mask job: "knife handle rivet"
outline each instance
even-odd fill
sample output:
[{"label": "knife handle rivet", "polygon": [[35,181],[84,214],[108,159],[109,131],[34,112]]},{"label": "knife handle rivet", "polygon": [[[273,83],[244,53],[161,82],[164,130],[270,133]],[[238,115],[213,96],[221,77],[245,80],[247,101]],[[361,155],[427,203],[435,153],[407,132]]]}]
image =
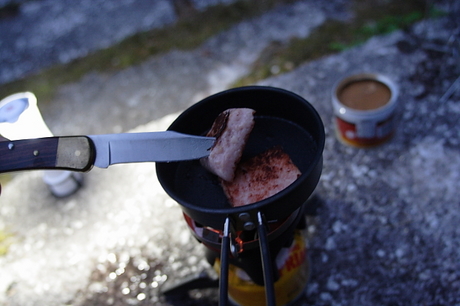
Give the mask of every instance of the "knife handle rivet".
[{"label": "knife handle rivet", "polygon": [[39,151],[38,150],[34,150],[33,153],[34,156],[38,156],[39,155]]},{"label": "knife handle rivet", "polygon": [[13,143],[9,143],[8,145],[8,149],[11,150],[15,149],[14,148],[14,144]]},{"label": "knife handle rivet", "polygon": [[80,150],[76,150],[74,153],[76,157],[79,157],[81,155],[81,151]]}]

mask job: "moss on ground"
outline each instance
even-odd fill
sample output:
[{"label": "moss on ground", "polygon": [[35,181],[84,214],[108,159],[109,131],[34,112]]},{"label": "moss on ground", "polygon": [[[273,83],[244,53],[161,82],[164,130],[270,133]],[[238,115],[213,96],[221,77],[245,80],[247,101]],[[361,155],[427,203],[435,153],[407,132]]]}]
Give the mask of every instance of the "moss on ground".
[{"label": "moss on ground", "polygon": [[[64,84],[77,81],[86,74],[92,71],[116,71],[141,63],[151,56],[163,53],[173,49],[192,49],[200,45],[207,39],[243,20],[257,16],[278,5],[294,2],[296,0],[241,0],[229,5],[217,5],[200,12],[195,12],[179,19],[175,24],[164,28],[138,33],[106,49],[97,51],[87,56],[62,65],[56,65],[37,74],[0,86],[0,99],[16,92],[30,91],[34,93],[42,104],[46,104],[53,96],[57,88]],[[253,66],[250,74],[236,82],[233,86],[240,86],[254,83],[273,75],[289,71],[303,63],[331,53],[339,52],[363,42],[375,35],[385,34],[408,26],[425,17],[435,15],[440,12],[430,11],[425,0],[354,0],[352,8],[356,16],[349,21],[328,20],[318,27],[306,39],[294,38],[286,45],[274,42],[267,48]]]},{"label": "moss on ground", "polygon": [[9,83],[0,86],[0,99],[16,92],[30,91],[34,93],[42,104],[52,98],[57,87],[63,84],[76,81],[86,74],[92,71],[117,71],[133,65],[139,64],[151,56],[175,49],[192,49],[202,44],[205,40],[239,22],[259,15],[280,4],[294,2],[294,0],[241,0],[228,5],[218,5],[210,7],[204,11],[197,11],[182,18],[172,25],[159,29],[138,33],[108,48],[94,52],[83,58],[77,59],[67,64],[56,65],[37,74]]},{"label": "moss on ground", "polygon": [[354,0],[353,5],[354,17],[347,21],[333,20],[328,20],[318,27],[306,38],[294,38],[284,45],[278,42],[274,42],[267,47],[251,69],[251,73],[234,83],[232,87],[248,85],[277,74],[289,71],[304,63],[326,55],[336,53],[361,44],[375,35],[387,34],[399,29],[403,29],[424,18],[438,16],[443,13],[427,7],[426,1],[418,0],[401,1],[397,0],[384,1],[362,0]]}]

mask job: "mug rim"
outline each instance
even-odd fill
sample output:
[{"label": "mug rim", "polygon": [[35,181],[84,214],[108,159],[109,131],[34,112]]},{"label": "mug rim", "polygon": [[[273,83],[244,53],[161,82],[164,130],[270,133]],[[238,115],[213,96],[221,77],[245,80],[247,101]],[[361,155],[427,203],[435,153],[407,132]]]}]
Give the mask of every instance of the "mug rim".
[{"label": "mug rim", "polygon": [[[336,82],[333,88],[332,95],[332,100],[335,114],[346,119],[351,119],[355,118],[364,119],[374,119],[378,120],[383,119],[390,115],[394,110],[396,108],[399,91],[397,86],[391,79],[384,75],[377,73],[358,73],[356,74],[352,74],[345,77]],[[343,104],[338,97],[338,93],[347,85],[353,82],[362,81],[365,80],[370,80],[379,82],[386,86],[390,91],[391,96],[388,102],[382,106],[371,110],[360,110],[352,108]]]}]

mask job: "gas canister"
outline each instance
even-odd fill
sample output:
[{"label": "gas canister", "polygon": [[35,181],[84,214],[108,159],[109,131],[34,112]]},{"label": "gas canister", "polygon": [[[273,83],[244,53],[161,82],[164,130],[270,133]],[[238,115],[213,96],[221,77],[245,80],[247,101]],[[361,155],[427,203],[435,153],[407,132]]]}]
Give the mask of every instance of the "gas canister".
[{"label": "gas canister", "polygon": [[[276,258],[276,263],[279,275],[279,279],[274,283],[276,302],[276,306],[284,306],[289,305],[299,298],[307,285],[310,273],[309,262],[307,251],[306,238],[301,229],[294,232],[294,238],[292,244],[288,247],[281,249]],[[262,306],[266,305],[265,287],[254,283],[244,270],[231,264],[229,267],[228,288],[228,297],[232,304],[236,306]],[[220,263],[217,259],[214,266],[218,272],[220,268]]]}]

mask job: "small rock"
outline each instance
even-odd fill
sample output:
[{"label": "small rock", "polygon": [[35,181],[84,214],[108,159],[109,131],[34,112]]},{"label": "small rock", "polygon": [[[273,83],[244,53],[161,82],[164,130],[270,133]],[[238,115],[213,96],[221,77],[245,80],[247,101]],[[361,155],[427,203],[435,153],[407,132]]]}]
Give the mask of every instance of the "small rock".
[{"label": "small rock", "polygon": [[336,249],[336,244],[333,237],[329,237],[326,242],[325,248],[328,250],[332,250]]},{"label": "small rock", "polygon": [[332,296],[331,294],[327,292],[324,292],[320,294],[320,299],[325,301],[329,301],[332,300]]},{"label": "small rock", "polygon": [[328,290],[334,291],[338,291],[336,290],[340,289],[340,285],[335,281],[331,278],[329,278],[326,286]]}]

